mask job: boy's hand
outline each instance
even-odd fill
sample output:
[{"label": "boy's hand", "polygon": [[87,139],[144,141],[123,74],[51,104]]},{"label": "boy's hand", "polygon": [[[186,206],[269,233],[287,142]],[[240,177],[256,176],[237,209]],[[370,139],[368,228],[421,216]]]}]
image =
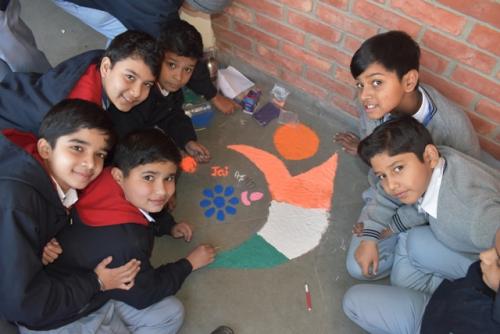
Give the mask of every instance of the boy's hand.
[{"label": "boy's hand", "polygon": [[195,159],[198,163],[202,163],[207,162],[210,160],[210,154],[207,148],[197,142],[192,140],[193,141],[189,141],[185,146],[185,149],[187,153]]},{"label": "boy's hand", "polygon": [[353,224],[352,234],[358,237],[360,237],[364,228],[364,223],[360,222],[359,222],[354,225]]},{"label": "boy's hand", "polygon": [[172,227],[171,232],[172,237],[176,238],[180,238],[183,237],[186,242],[190,241],[192,237],[193,231],[190,225],[184,222],[181,222],[176,224]]},{"label": "boy's hand", "polygon": [[211,99],[211,101],[216,108],[220,111],[225,114],[231,114],[240,109],[242,109],[240,105],[234,101],[218,93],[217,94],[217,95]]},{"label": "boy's hand", "polygon": [[106,267],[112,261],[112,257],[110,256],[100,262],[94,270],[99,279],[102,283],[101,287],[102,291],[117,289],[130,290],[134,285],[134,280],[136,276],[140,269],[140,261],[133,259],[124,265],[116,268],[110,269]]},{"label": "boy's hand", "polygon": [[359,144],[360,141],[358,136],[351,132],[345,132],[341,133],[337,133],[334,138],[334,142],[339,142],[342,146],[344,151],[352,155],[357,155],[357,148]]},{"label": "boy's hand", "polygon": [[60,245],[55,238],[52,238],[46,245],[43,250],[42,259],[42,261],[43,265],[47,265],[50,263],[54,262],[62,252],[62,249]]},{"label": "boy's hand", "polygon": [[382,231],[380,239],[382,239],[380,240],[386,239],[393,235],[393,232],[392,231],[389,227],[387,228]]},{"label": "boy's hand", "polygon": [[196,248],[188,255],[186,259],[192,264],[193,271],[205,266],[209,264],[214,261],[215,255],[216,254],[215,250],[211,245],[205,244],[206,245],[201,245]]},{"label": "boy's hand", "polygon": [[355,252],[355,258],[360,267],[361,267],[362,273],[365,277],[369,277],[378,274],[378,265],[379,263],[377,242],[372,240],[362,240]]}]

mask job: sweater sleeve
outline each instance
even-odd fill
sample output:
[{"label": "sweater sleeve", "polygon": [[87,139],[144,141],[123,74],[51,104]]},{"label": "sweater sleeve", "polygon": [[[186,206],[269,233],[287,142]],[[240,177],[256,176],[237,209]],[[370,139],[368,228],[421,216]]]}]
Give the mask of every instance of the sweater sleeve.
[{"label": "sweater sleeve", "polygon": [[176,92],[174,97],[167,97],[167,102],[172,105],[168,106],[163,103],[158,104],[158,108],[166,110],[158,110],[159,113],[164,113],[165,115],[156,125],[171,137],[179,148],[184,150],[187,143],[192,140],[196,141],[197,137],[190,117],[186,115],[182,107],[182,92]]},{"label": "sweater sleeve", "polygon": [[494,241],[494,237],[497,230],[500,229],[500,193],[492,194],[490,198],[486,198],[474,208],[480,212],[474,221],[468,223],[474,228],[470,230],[471,235],[471,241],[473,245],[477,250],[479,252],[489,248]]},{"label": "sweater sleeve", "polygon": [[500,326],[500,290],[498,291],[497,291],[493,306],[492,318],[495,323]]},{"label": "sweater sleeve", "polygon": [[174,218],[166,208],[158,213],[153,213],[151,214],[155,221],[152,225],[155,237],[156,236],[170,235],[173,227],[176,223]]},{"label": "sweater sleeve", "polygon": [[364,138],[370,134],[368,132],[367,117],[359,101],[358,103],[357,101],[356,106],[358,107],[359,119],[359,130],[358,128],[360,140],[364,139]]},{"label": "sweater sleeve", "polygon": [[424,213],[419,213],[415,205],[407,205],[388,195],[383,189],[380,183],[376,180],[371,169],[368,176],[371,187],[362,194],[365,204],[362,209],[358,221],[363,223],[364,227],[361,238],[363,240],[379,240],[384,229],[388,228],[394,233],[404,232],[413,227],[427,223],[427,218]]},{"label": "sweater sleeve", "polygon": [[436,108],[436,114],[427,127],[431,134],[436,145],[445,145],[453,148],[461,152],[477,159],[481,159],[481,150],[478,137],[470,120],[462,108],[449,100],[432,87],[425,84],[421,86],[430,101]]},{"label": "sweater sleeve", "polygon": [[38,248],[41,231],[39,221],[40,217],[28,213],[7,208],[2,208],[0,214],[0,251],[2,255],[0,262],[0,266],[2,273],[0,277],[0,312],[7,320],[20,323],[29,327],[39,328],[49,326],[81,310],[99,290],[99,285],[94,272],[83,272],[65,277],[64,280],[51,276],[45,269],[41,262],[41,249]]},{"label": "sweater sleeve", "polygon": [[197,63],[193,73],[187,85],[192,90],[196,93],[203,96],[206,100],[210,100],[217,95],[217,89],[214,85],[210,79],[210,74],[207,67],[206,61],[200,59]]},{"label": "sweater sleeve", "polygon": [[141,262],[141,271],[136,277],[134,287],[128,291],[122,290],[113,290],[107,293],[109,298],[122,301],[138,309],[143,309],[169,296],[173,295],[179,290],[187,276],[191,273],[192,269],[190,262],[186,259],[182,259],[176,262],[162,265],[157,268],[153,268],[146,253],[144,256],[138,258]]},{"label": "sweater sleeve", "polygon": [[50,108],[67,96],[75,84],[91,63],[95,63],[101,56],[103,52],[102,50],[93,50],[81,54],[67,60],[58,65],[54,68],[43,74],[15,72],[10,73],[0,82],[0,129],[9,128],[13,128],[34,133],[38,133],[41,121]]},{"label": "sweater sleeve", "polygon": [[485,285],[482,279],[482,273],[479,260],[470,266],[466,276],[452,281],[444,280],[432,295],[426,307],[422,318],[421,333],[468,333],[495,334],[500,332],[500,324],[498,317],[498,294]]}]

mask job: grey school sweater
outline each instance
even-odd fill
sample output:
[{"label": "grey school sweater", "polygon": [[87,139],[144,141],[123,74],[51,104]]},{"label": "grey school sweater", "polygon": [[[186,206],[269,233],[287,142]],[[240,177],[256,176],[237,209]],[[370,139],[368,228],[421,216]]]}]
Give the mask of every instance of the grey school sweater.
[{"label": "grey school sweater", "polygon": [[[451,147],[466,154],[478,159],[480,158],[481,152],[478,139],[470,121],[463,110],[440,94],[437,90],[430,86],[424,84],[420,84],[429,102],[430,108],[434,110],[434,115],[426,127],[429,131],[436,145],[443,145]],[[392,224],[399,225],[401,228],[407,224],[404,220],[404,211],[409,209],[401,205],[403,204],[396,199],[390,198],[380,198],[385,195],[375,190],[378,180],[370,169],[368,176],[370,188],[365,191],[362,196],[365,204],[362,209],[358,221],[366,224],[370,222],[379,222],[383,224],[387,224],[392,220]],[[383,122],[382,120],[371,120],[367,116],[363,109],[360,113],[360,135],[362,139],[372,133],[375,128]],[[378,231],[368,228],[363,231],[363,237],[369,238],[379,238]],[[395,210],[401,211],[401,215],[392,216]],[[422,223],[426,221],[425,217],[421,217]]]},{"label": "grey school sweater", "polygon": [[[448,146],[473,157],[479,159],[481,153],[478,138],[469,119],[463,110],[440,94],[437,90],[430,86],[424,84],[420,84],[429,101],[430,106],[436,111],[432,119],[426,127],[430,132],[435,144]],[[364,138],[373,132],[378,125],[382,124],[382,120],[373,120],[369,119],[364,111],[360,111],[360,137]]]},{"label": "grey school sweater", "polygon": [[[414,226],[429,222],[431,229],[438,239],[448,247],[461,252],[478,253],[490,247],[493,242],[496,230],[500,227],[500,171],[449,147],[440,146],[439,150],[446,163],[438,198],[437,219],[418,212],[417,205],[403,205],[392,211],[393,217],[391,222],[365,221],[365,229],[372,229],[376,231],[380,231],[389,226],[396,232],[404,231]],[[389,197],[378,183],[377,188],[377,194],[384,194],[373,199],[383,201],[377,207],[381,210],[389,210],[385,202]],[[371,236],[366,239],[376,239]]]}]

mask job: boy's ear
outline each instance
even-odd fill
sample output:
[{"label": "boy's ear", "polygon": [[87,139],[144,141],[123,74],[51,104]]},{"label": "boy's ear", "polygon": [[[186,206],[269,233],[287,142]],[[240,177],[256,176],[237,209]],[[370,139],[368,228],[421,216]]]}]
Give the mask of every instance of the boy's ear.
[{"label": "boy's ear", "polygon": [[435,168],[439,160],[440,156],[438,148],[434,145],[433,144],[429,144],[425,146],[424,155],[424,162],[429,164],[429,165],[432,169]]},{"label": "boy's ear", "polygon": [[409,93],[415,90],[419,80],[419,73],[417,70],[413,69],[409,71],[403,76],[403,87],[405,91],[405,92]]},{"label": "boy's ear", "polygon": [[119,168],[115,167],[114,166],[111,170],[111,174],[113,178],[117,183],[121,185],[123,181],[124,178],[123,173]]},{"label": "boy's ear", "polygon": [[40,156],[45,160],[49,159],[50,155],[52,151],[52,148],[50,144],[46,139],[42,138],[40,138],[37,142],[37,150]]},{"label": "boy's ear", "polygon": [[101,77],[105,77],[110,71],[112,67],[111,59],[108,57],[103,57],[101,61],[100,68],[99,68],[101,76]]}]

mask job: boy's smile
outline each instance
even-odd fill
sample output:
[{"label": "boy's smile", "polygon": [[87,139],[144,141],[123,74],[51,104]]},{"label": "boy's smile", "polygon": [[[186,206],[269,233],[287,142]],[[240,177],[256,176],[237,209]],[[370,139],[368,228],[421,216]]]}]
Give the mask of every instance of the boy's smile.
[{"label": "boy's smile", "polygon": [[39,153],[44,160],[49,172],[64,192],[67,192],[70,188],[77,189],[83,189],[101,173],[105,158],[108,152],[108,136],[100,130],[94,129],[81,129],[71,134],[62,136],[57,139],[54,149],[45,139],[38,140],[38,149]]},{"label": "boy's smile", "polygon": [[[402,203],[409,204],[414,204],[426,191],[432,175],[433,169],[437,163],[436,159],[432,158],[427,158],[424,152],[424,162],[420,161],[414,153],[405,153],[390,156],[385,152],[375,155],[370,161],[375,174],[379,179],[383,188],[390,196],[398,198]],[[429,147],[434,145],[427,145]]]},{"label": "boy's smile", "polygon": [[190,79],[197,62],[197,58],[191,58],[178,55],[172,52],[166,52],[162,63],[160,76],[158,81],[162,88],[170,92],[175,92],[185,86]]},{"label": "boy's smile", "polygon": [[112,169],[113,178],[121,187],[127,200],[136,207],[148,212],[153,213],[161,211],[175,191],[175,179],[177,168],[175,164],[169,161],[163,162],[155,162],[137,166],[131,169],[126,177],[123,174],[120,169],[116,167]]},{"label": "boy's smile", "polygon": [[[415,113],[419,109],[418,100],[412,95],[417,95],[416,84],[418,82],[418,71],[410,71],[400,80],[396,72],[387,70],[384,66],[378,63],[373,63],[367,67],[365,71],[356,78],[356,85],[358,89],[358,96],[368,117],[373,120],[382,118],[387,114],[397,110],[411,114]],[[408,77],[409,74],[413,75],[417,74],[417,80],[413,83],[415,77]]]},{"label": "boy's smile", "polygon": [[119,110],[123,112],[128,112],[135,106],[144,101],[148,96],[149,92],[155,81],[155,77],[149,68],[142,59],[134,58],[128,58],[118,61],[112,65],[110,58],[104,56],[100,68],[102,80],[102,84],[106,94],[110,101]]}]

